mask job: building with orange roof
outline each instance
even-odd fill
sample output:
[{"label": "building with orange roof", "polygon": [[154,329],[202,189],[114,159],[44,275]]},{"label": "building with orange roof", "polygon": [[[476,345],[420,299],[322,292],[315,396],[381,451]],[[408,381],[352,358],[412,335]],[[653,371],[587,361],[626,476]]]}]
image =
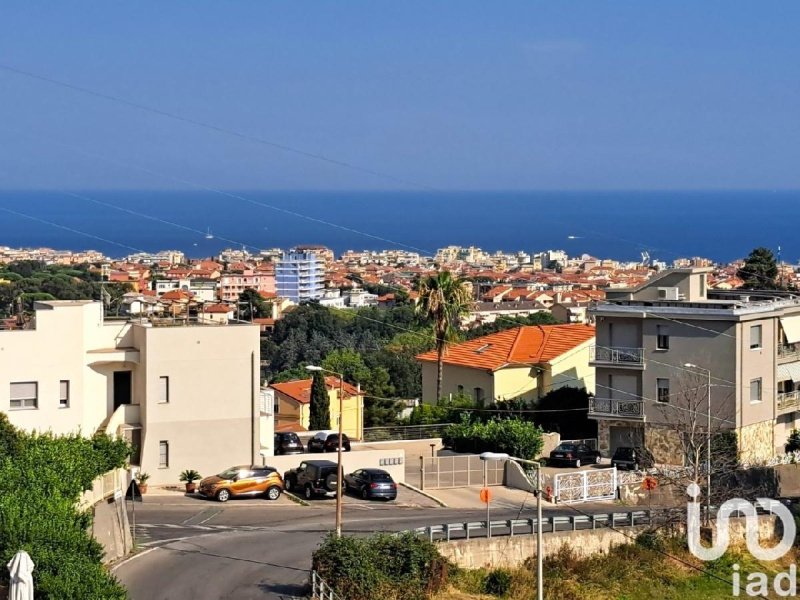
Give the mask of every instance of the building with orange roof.
[{"label": "building with orange roof", "polygon": [[[290,424],[297,424],[305,430],[309,427],[312,378],[298,380],[292,380],[287,382],[270,384],[269,388],[274,390],[275,420],[276,428],[280,428]],[[342,391],[343,419],[342,424],[343,432],[352,439],[363,439],[363,402],[364,396],[359,388],[346,382],[342,382],[336,377],[328,375],[325,379],[330,405],[330,429],[338,431],[340,382]]]},{"label": "building with orange roof", "polygon": [[[450,346],[444,356],[442,392],[445,396],[460,394],[468,395],[480,404],[512,400],[534,400],[559,387],[570,386],[594,391],[593,371],[589,366],[590,347],[594,344],[595,330],[590,325],[566,325],[525,326],[513,328]],[[430,403],[435,402],[437,375],[437,354],[434,350],[416,356],[422,367],[423,401]]]}]

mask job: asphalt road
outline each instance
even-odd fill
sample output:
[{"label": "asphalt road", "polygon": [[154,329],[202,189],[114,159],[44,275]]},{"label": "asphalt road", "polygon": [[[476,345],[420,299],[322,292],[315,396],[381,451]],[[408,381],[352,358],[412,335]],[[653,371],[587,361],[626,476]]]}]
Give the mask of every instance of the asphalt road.
[{"label": "asphalt road", "polygon": [[[312,554],[326,533],[334,528],[334,502],[318,501],[307,507],[297,505],[286,499],[275,502],[260,500],[234,500],[224,504],[181,497],[146,498],[145,503],[136,505],[137,542],[147,550],[115,568],[116,575],[128,589],[131,600],[282,599],[301,597],[306,593]],[[485,511],[394,505],[388,502],[348,502],[344,512],[344,532],[395,531],[443,523],[485,519]],[[534,506],[532,502],[520,513],[519,509],[499,508],[492,511],[492,520],[532,517]],[[585,512],[607,512],[613,509],[611,505],[580,506]],[[576,514],[568,507],[547,509],[547,516]]]}]

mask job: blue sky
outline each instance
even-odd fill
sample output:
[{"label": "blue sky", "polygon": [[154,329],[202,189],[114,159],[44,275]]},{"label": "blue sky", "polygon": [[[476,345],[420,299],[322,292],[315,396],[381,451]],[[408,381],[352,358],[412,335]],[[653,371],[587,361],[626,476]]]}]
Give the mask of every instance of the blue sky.
[{"label": "blue sky", "polygon": [[[655,2],[457,1],[223,2],[48,2],[5,0],[0,11],[0,63],[367,168],[437,189],[800,189],[797,155],[800,131],[800,2]],[[263,146],[0,70],[0,189],[192,189],[187,183],[217,188],[256,189],[411,189],[415,187]]]}]

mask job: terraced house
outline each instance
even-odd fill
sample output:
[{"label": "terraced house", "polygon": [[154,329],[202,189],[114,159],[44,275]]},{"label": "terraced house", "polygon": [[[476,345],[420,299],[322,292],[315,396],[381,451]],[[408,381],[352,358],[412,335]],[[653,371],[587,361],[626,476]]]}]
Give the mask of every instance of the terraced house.
[{"label": "terraced house", "polygon": [[590,408],[590,417],[598,420],[599,446],[604,454],[613,453],[616,447],[644,443],[661,462],[681,463],[680,435],[687,435],[686,428],[695,425],[706,430],[709,372],[711,379],[712,431],[727,429],[736,430],[742,461],[759,462],[782,452],[788,434],[800,421],[800,294],[770,290],[710,290],[707,285],[708,267],[667,270],[634,288],[606,290],[607,299],[590,309],[596,321],[597,339],[590,364],[595,367],[597,391]]}]

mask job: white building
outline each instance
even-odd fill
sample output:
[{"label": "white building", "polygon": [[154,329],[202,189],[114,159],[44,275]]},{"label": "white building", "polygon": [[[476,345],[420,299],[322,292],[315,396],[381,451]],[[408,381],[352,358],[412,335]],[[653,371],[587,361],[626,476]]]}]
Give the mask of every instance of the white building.
[{"label": "white building", "polygon": [[273,431],[262,431],[258,392],[259,326],[239,323],[223,326],[151,321],[104,320],[99,301],[53,301],[35,303],[36,315],[28,329],[0,331],[0,411],[6,412],[12,424],[26,430],[51,431],[57,434],[80,432],[88,436],[98,431],[125,436],[136,448],[131,462],[150,474],[152,484],[178,484],[180,471],[194,468],[204,475],[212,474],[232,465],[260,461],[261,443],[270,439]]}]

